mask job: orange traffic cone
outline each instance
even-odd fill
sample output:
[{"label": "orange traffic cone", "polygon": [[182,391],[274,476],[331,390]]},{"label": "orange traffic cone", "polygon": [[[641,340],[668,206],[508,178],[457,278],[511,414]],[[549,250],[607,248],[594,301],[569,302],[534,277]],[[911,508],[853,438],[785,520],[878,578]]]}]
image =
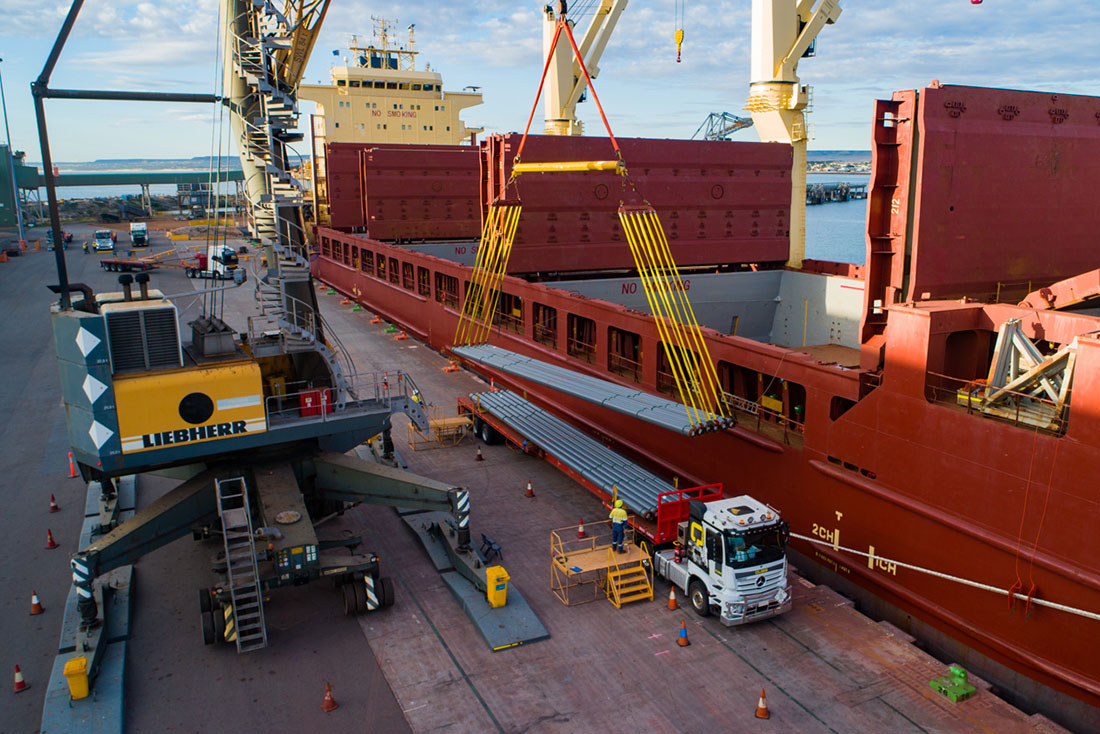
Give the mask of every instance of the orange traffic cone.
[{"label": "orange traffic cone", "polygon": [[678,609],[678,606],[675,595],[675,587],[671,586],[670,587],[668,602],[668,610],[674,610]]},{"label": "orange traffic cone", "polygon": [[332,692],[331,685],[326,681],[324,697],[322,704],[322,710],[327,713],[336,710],[338,706],[333,697]]},{"label": "orange traffic cone", "polygon": [[525,495],[525,497],[532,498],[535,496],[533,490],[531,481],[528,480]]},{"label": "orange traffic cone", "polygon": [[408,337],[406,333],[402,330],[393,338],[396,340],[408,340]]},{"label": "orange traffic cone", "polygon": [[35,590],[32,590],[31,608],[30,615],[37,615],[42,614],[44,610],[42,606]]},{"label": "orange traffic cone", "polygon": [[755,717],[761,719],[766,719],[770,718],[770,714],[766,702],[765,690],[762,687],[757,709],[755,713]]},{"label": "orange traffic cone", "polygon": [[53,494],[51,494],[50,500],[49,513],[55,513],[60,511],[60,507],[59,507]]},{"label": "orange traffic cone", "polygon": [[681,624],[681,628],[679,632],[679,636],[676,643],[680,646],[688,646],[691,644],[688,637],[686,626],[686,621],[682,620]]},{"label": "orange traffic cone", "polygon": [[70,473],[69,478],[76,478],[77,476],[73,459],[72,453],[70,450],[68,453],[68,457]]},{"label": "orange traffic cone", "polygon": [[14,674],[14,692],[19,693],[30,687],[25,681],[19,665],[15,665]]},{"label": "orange traffic cone", "polygon": [[58,544],[54,540],[52,534],[52,530],[48,529],[47,534],[47,542],[45,548],[48,549],[53,549],[58,547]]},{"label": "orange traffic cone", "polygon": [[586,535],[583,524],[583,519],[581,519],[578,527],[577,534],[577,539],[582,539],[586,537]]},{"label": "orange traffic cone", "polygon": [[484,461],[484,460],[480,447],[481,446],[477,446],[476,461]]}]

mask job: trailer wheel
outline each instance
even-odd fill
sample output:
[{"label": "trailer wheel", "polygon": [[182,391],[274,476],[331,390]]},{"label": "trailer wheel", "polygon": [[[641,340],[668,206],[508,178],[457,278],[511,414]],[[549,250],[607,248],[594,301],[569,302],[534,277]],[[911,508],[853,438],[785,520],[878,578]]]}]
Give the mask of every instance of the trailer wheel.
[{"label": "trailer wheel", "polygon": [[208,610],[202,612],[200,616],[203,641],[203,645],[212,645],[215,641],[215,633],[212,613]]},{"label": "trailer wheel", "polygon": [[356,599],[354,588],[354,581],[344,584],[342,588],[344,604],[344,613],[348,616],[353,616],[357,614]]},{"label": "trailer wheel", "polygon": [[225,610],[220,606],[214,606],[208,614],[211,620],[213,626],[215,643],[223,642],[225,637],[225,629],[226,625],[225,616]]},{"label": "trailer wheel", "polygon": [[475,437],[480,436],[484,422],[480,417],[475,417],[473,423],[473,430]]},{"label": "trailer wheel", "polygon": [[209,589],[204,588],[199,590],[199,596],[200,612],[205,613],[210,611],[212,607],[212,601]]},{"label": "trailer wheel", "polygon": [[487,445],[497,445],[500,441],[500,434],[486,421],[482,421],[482,425],[480,433],[482,441]]},{"label": "trailer wheel", "polygon": [[703,583],[694,578],[689,584],[689,597],[693,608],[699,616],[705,617],[710,616],[709,593]]},{"label": "trailer wheel", "polygon": [[394,587],[391,577],[380,577],[378,586],[380,603],[380,608],[387,608],[392,606],[395,600]]}]

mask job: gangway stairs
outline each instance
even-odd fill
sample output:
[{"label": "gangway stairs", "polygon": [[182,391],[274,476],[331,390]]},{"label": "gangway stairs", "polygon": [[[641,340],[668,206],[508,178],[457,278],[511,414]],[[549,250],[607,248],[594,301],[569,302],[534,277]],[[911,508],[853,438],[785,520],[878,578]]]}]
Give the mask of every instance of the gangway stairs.
[{"label": "gangway stairs", "polygon": [[231,605],[225,609],[225,641],[235,641],[239,653],[267,647],[267,636],[263,609],[262,590],[260,586],[251,516],[244,477],[215,480],[219,514],[222,523],[226,565],[226,573]]},{"label": "gangway stairs", "polygon": [[621,609],[623,604],[643,600],[653,601],[653,583],[650,574],[643,562],[639,561],[633,564],[622,566],[616,565],[608,571],[607,580],[607,597],[615,607]]}]

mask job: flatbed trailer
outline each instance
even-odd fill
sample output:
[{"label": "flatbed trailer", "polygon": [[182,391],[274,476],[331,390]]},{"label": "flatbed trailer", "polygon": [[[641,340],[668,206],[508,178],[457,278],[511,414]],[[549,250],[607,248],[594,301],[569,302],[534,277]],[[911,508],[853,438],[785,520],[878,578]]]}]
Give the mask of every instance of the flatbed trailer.
[{"label": "flatbed trailer", "polygon": [[[467,396],[459,396],[457,401],[458,413],[472,415],[475,435],[489,446],[505,442],[528,454],[544,459],[596,496],[609,508],[614,497],[605,486],[580,469],[570,457],[574,453],[563,445],[571,438],[559,435],[559,443],[551,447],[541,445],[532,437],[524,434],[523,424],[515,421],[507,422],[490,410],[487,397],[484,402],[478,394]],[[670,545],[677,540],[677,525],[688,517],[690,500],[708,502],[721,499],[723,495],[722,483],[685,488],[667,484],[664,490],[655,493],[655,500],[650,506],[644,507],[633,504],[625,489],[620,494],[631,511],[630,524],[656,548]],[[613,455],[620,466],[632,466],[639,472],[648,472],[590,438],[576,433],[571,439],[583,445],[586,441],[606,455]],[[530,411],[540,413],[545,413],[532,405]],[[547,414],[542,419],[556,419]],[[491,394],[508,392],[494,390]]]},{"label": "flatbed trailer", "polygon": [[157,268],[158,264],[154,262],[142,260],[132,260],[111,259],[100,261],[100,266],[103,270],[113,272],[146,272]]}]

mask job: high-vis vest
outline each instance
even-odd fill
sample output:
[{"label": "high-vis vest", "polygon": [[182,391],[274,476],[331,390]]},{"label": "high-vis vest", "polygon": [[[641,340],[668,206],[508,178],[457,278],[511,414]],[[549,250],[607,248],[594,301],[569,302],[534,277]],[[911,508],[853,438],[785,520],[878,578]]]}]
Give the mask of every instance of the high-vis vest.
[{"label": "high-vis vest", "polygon": [[628,517],[627,512],[622,508],[614,508],[609,515],[610,520],[614,523],[626,523]]}]

